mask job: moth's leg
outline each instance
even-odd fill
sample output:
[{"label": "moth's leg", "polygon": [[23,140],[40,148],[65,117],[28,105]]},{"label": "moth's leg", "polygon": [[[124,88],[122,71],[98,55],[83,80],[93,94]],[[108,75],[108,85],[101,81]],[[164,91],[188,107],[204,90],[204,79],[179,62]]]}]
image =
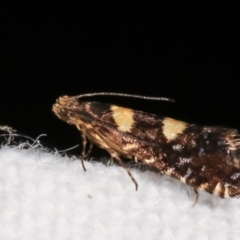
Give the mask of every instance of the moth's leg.
[{"label": "moth's leg", "polygon": [[108,162],[108,165],[111,165],[109,166],[113,165],[114,161],[114,158],[111,156]]},{"label": "moth's leg", "polygon": [[92,142],[89,142],[89,148],[87,152],[88,153],[85,153],[84,157],[86,157],[91,153],[93,146]]},{"label": "moth's leg", "polygon": [[193,208],[195,206],[198,201],[199,195],[199,193],[197,189],[195,188],[194,187],[194,191],[196,195],[195,201],[193,205]]},{"label": "moth's leg", "polygon": [[85,172],[86,170],[86,169],[84,165],[83,159],[85,158],[86,147],[87,143],[87,139],[85,134],[83,133],[81,133],[82,141],[82,146],[81,161],[82,166]]},{"label": "moth's leg", "polygon": [[86,170],[86,169],[84,165],[83,159],[87,157],[90,153],[92,151],[93,145],[91,141],[89,143],[89,147],[87,152],[86,153],[87,139],[85,134],[81,132],[82,142],[82,147],[81,160],[82,166],[85,172]]},{"label": "moth's leg", "polygon": [[134,178],[129,169],[122,161],[121,159],[116,152],[115,152],[110,149],[108,149],[109,154],[110,152],[111,157],[115,159],[118,163],[118,164],[124,168],[130,177],[133,182],[134,182],[136,188],[136,192],[138,190],[138,186],[137,182]]},{"label": "moth's leg", "polygon": [[89,147],[87,152],[86,153],[87,140],[86,135],[83,133],[81,133],[82,141],[82,152],[81,156],[84,158],[88,156],[92,150],[93,146],[92,142],[90,140],[89,145]]},{"label": "moth's leg", "polygon": [[87,142],[86,135],[83,133],[81,133],[82,143],[82,151],[81,156],[84,157],[85,155]]}]

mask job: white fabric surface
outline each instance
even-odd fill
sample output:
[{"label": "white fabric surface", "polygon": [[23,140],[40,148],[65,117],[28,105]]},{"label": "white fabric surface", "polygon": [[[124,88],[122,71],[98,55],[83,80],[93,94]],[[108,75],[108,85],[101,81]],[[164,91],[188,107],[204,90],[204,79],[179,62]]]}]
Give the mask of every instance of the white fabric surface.
[{"label": "white fabric surface", "polygon": [[124,240],[133,239],[202,239],[240,239],[240,227],[239,223],[240,211],[240,199],[222,199],[201,191],[198,203],[193,207],[195,196],[193,189],[175,180],[163,177],[156,173],[150,172],[145,172],[135,169],[131,171],[139,185],[139,190],[135,192],[135,186],[123,168],[116,166],[106,166],[99,163],[84,162],[88,171],[84,172],[79,161],[75,161],[57,154],[31,149],[24,150],[14,147],[3,146],[0,150],[0,238],[5,240],[14,239],[28,240],[49,239],[53,240],[104,239]]}]

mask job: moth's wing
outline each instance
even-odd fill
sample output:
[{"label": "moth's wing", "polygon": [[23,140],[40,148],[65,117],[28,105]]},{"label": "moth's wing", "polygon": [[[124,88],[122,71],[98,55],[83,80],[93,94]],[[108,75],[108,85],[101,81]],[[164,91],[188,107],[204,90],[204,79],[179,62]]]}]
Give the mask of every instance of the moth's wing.
[{"label": "moth's wing", "polygon": [[75,124],[92,142],[105,149],[110,153],[114,151],[115,154],[137,159],[155,167],[161,171],[182,181],[196,188],[199,188],[223,197],[232,196],[238,196],[240,193],[239,134],[236,130],[220,127],[203,127],[167,118],[162,118],[152,114],[111,105],[91,102],[87,102],[81,103],[74,100],[69,109],[64,107],[64,120],[71,124]]},{"label": "moth's wing", "polygon": [[[207,157],[206,161],[210,162],[208,165],[215,168],[223,164],[227,164],[225,168],[227,170],[233,166],[240,169],[239,148],[240,142],[237,130],[220,127],[203,127],[168,118],[161,117],[148,113],[120,107],[112,105],[90,102],[85,109],[90,109],[90,112],[84,111],[75,112],[81,120],[83,120],[93,128],[95,128],[98,133],[112,142],[116,141],[116,136],[126,139],[124,144],[132,143],[130,142],[139,143],[144,147],[149,146],[153,146],[157,147],[159,152],[164,152],[169,161],[174,163],[176,158],[184,158],[184,164],[194,161],[195,165],[202,165],[199,162],[200,157]],[[207,160],[210,156],[211,160]]]},{"label": "moth's wing", "polygon": [[98,134],[107,138],[111,144],[119,146],[118,151],[130,157],[136,157],[146,163],[154,166],[158,169],[194,187],[199,188],[223,197],[230,196],[238,196],[240,192],[240,163],[239,152],[240,139],[238,130],[221,127],[203,127],[167,118],[162,118],[155,115],[129,109],[125,109],[114,106],[110,111],[106,112],[103,117],[104,121],[100,118],[95,120],[96,125],[98,125]]}]

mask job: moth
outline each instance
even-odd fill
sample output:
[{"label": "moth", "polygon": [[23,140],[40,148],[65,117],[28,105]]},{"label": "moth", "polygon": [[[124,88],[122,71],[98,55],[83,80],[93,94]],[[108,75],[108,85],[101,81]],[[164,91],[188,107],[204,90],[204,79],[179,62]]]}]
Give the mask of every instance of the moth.
[{"label": "moth", "polygon": [[[83,148],[82,157],[86,157],[91,152],[91,146],[87,152],[86,147],[87,139],[92,143],[107,151],[111,156],[115,160],[124,167],[135,184],[137,189],[138,185],[130,171],[124,164],[120,158],[123,157],[142,163],[157,169],[161,172],[179,180],[193,187],[198,196],[197,190],[199,189],[223,198],[240,196],[240,136],[237,130],[218,126],[200,126],[173,119],[168,117],[163,117],[153,114],[105,103],[90,101],[83,101],[83,98],[99,95],[129,96],[128,94],[108,93],[93,93],[76,96],[63,96],[59,98],[53,106],[53,111],[60,119],[76,126],[81,132],[83,140]],[[171,101],[171,99],[163,98],[156,98],[134,95],[129,95],[132,97],[143,98],[149,100],[162,100]]]}]

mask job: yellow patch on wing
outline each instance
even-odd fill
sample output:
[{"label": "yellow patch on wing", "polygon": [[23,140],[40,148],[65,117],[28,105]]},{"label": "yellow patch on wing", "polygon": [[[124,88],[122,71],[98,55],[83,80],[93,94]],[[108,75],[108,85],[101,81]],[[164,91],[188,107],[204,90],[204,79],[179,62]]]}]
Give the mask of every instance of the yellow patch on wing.
[{"label": "yellow patch on wing", "polygon": [[168,170],[164,173],[166,174],[170,176],[171,176],[174,170],[173,168],[168,168],[170,169],[166,169]]},{"label": "yellow patch on wing", "polygon": [[112,116],[118,126],[118,130],[124,132],[130,132],[131,129],[133,125],[134,121],[133,117],[134,115],[134,114],[133,110],[126,108],[115,106],[111,106],[111,110],[112,110],[113,114]]},{"label": "yellow patch on wing", "polygon": [[149,158],[151,159],[144,159],[144,162],[148,164],[156,162],[155,161],[155,159],[153,158]]},{"label": "yellow patch on wing", "polygon": [[181,182],[186,183],[186,178],[184,177],[180,177],[180,181],[183,181]]},{"label": "yellow patch on wing", "polygon": [[168,140],[172,140],[176,138],[178,134],[184,133],[183,132],[187,127],[187,123],[180,121],[169,118],[164,118],[163,123],[163,132],[165,136]]},{"label": "yellow patch on wing", "polygon": [[208,183],[204,183],[202,184],[201,184],[199,188],[202,190],[206,190],[205,191],[208,189],[209,185]]}]

